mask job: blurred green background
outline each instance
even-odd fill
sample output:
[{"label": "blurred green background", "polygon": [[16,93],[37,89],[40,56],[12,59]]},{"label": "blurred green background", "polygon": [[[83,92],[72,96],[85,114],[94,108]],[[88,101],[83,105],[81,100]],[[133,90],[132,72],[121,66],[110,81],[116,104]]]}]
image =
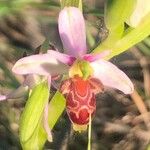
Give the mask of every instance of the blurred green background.
[{"label": "blurred green background", "polygon": [[[145,150],[149,144],[150,136],[149,116],[150,102],[150,36],[143,41],[128,51],[110,60],[124,71],[131,79],[135,86],[136,92],[130,96],[126,96],[119,92],[108,88],[105,93],[97,96],[97,111],[92,123],[92,150]],[[29,55],[33,54],[35,49],[41,45],[44,41],[49,42],[61,51],[62,51],[62,45],[59,36],[57,26],[57,20],[60,9],[60,5],[58,0],[0,0],[0,94],[6,94],[15,89],[22,83],[24,77],[13,74],[11,71],[12,66],[19,58],[23,57],[24,51]],[[21,148],[18,135],[19,124],[19,118],[26,102],[26,98],[22,99],[4,101],[0,103],[0,150],[20,150]],[[83,0],[83,6],[84,16],[86,20],[87,33],[87,37],[88,44],[91,50],[99,43],[105,39],[109,32],[106,28],[104,22],[103,13],[105,0]],[[69,121],[65,111],[63,115],[53,130],[54,138],[54,143],[49,143],[47,142],[44,149],[65,150],[84,150],[87,146],[87,132],[79,134],[74,132],[71,127],[70,121]]]}]

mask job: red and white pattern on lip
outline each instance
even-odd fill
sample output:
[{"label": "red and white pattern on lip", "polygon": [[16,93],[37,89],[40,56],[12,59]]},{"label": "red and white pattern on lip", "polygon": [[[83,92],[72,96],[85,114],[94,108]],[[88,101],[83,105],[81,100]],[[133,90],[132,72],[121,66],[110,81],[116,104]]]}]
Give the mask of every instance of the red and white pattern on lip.
[{"label": "red and white pattern on lip", "polygon": [[[96,100],[95,96],[96,92],[94,91],[103,91],[103,86],[100,81],[98,83],[98,80],[94,80],[93,78],[87,79],[89,80],[84,80],[80,77],[79,76],[75,76],[75,77],[65,80],[62,84],[60,88],[60,91],[65,95],[66,101],[66,105],[67,113],[72,123],[80,125],[84,125],[88,124],[90,115],[94,115],[96,108]],[[94,86],[94,81],[96,85],[97,84],[102,86]],[[95,90],[95,88],[99,88],[101,90]]]}]

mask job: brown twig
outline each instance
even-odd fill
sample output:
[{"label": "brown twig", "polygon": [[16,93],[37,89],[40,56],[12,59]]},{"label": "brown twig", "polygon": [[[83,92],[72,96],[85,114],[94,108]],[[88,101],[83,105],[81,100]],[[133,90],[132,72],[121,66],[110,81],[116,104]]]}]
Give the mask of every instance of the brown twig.
[{"label": "brown twig", "polygon": [[148,129],[150,129],[150,119],[148,113],[148,111],[145,104],[144,103],[141,97],[135,89],[134,91],[131,95],[131,97],[137,107],[143,118],[143,122],[144,121],[146,126],[147,126]]}]

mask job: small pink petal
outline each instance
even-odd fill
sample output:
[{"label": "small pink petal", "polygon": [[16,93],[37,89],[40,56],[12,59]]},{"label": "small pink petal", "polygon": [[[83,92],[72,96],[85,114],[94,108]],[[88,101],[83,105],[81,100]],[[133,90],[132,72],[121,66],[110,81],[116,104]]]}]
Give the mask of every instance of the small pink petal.
[{"label": "small pink petal", "polygon": [[47,134],[47,138],[49,142],[52,142],[53,141],[52,136],[51,130],[48,123],[48,103],[47,103],[44,110],[44,118],[43,116],[44,122],[44,128]]},{"label": "small pink petal", "polygon": [[65,64],[72,65],[73,63],[76,59],[75,57],[70,56],[66,54],[61,53],[57,51],[52,50],[48,50],[48,52],[46,52],[52,56],[54,56],[54,58],[55,58],[61,62]]},{"label": "small pink petal", "polygon": [[11,99],[15,99],[20,98],[24,96],[25,96],[25,95],[28,90],[28,86],[21,85],[20,87],[19,87],[15,90],[6,95],[0,95],[0,101]]},{"label": "small pink petal", "polygon": [[49,74],[47,81],[48,79],[48,87],[50,91],[51,83],[51,79],[52,79],[50,75]]},{"label": "small pink petal", "polygon": [[35,86],[41,82],[41,76],[33,74],[30,74],[25,76],[25,81],[24,79],[23,85],[25,85],[29,87],[29,89],[33,89]]},{"label": "small pink petal", "polygon": [[36,54],[38,55],[34,55],[22,58],[23,59],[18,60],[12,69],[13,72],[17,74],[26,75],[26,74],[30,74],[47,75],[45,76],[60,74],[65,73],[67,72],[69,67],[66,65],[60,62],[53,56],[49,54]]},{"label": "small pink petal", "polygon": [[28,86],[22,85],[15,90],[8,94],[7,97],[9,99],[15,99],[20,98],[24,96],[26,95],[24,94],[26,94],[28,90]]},{"label": "small pink petal", "polygon": [[98,54],[85,54],[83,57],[84,60],[91,62],[101,59],[109,55],[110,54],[110,50],[105,50],[107,51],[104,51]]},{"label": "small pink petal", "polygon": [[75,57],[80,57],[85,54],[87,49],[86,46],[86,37],[85,24],[82,12],[77,8],[73,7],[66,7],[60,12],[58,21],[59,29],[60,36],[66,53],[67,54],[71,55]]},{"label": "small pink petal", "polygon": [[92,62],[91,65],[92,66],[94,70],[94,74],[93,74],[95,78],[97,78],[106,86],[110,87],[115,88],[125,93],[126,94],[130,94],[132,93],[134,89],[133,85],[131,81],[123,71],[122,71],[114,65],[111,63],[107,61],[103,60],[97,60],[99,61]]},{"label": "small pink petal", "polygon": [[7,100],[7,96],[5,95],[0,95],[0,101],[2,101]]}]

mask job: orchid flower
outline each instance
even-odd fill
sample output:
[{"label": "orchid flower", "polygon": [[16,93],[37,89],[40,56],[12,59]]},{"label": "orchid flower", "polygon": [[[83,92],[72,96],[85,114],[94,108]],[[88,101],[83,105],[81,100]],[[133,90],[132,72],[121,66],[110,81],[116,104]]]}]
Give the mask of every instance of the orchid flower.
[{"label": "orchid flower", "polygon": [[64,53],[59,53],[61,52],[53,50],[49,50],[44,54],[38,54],[26,57],[23,58],[17,61],[12,70],[14,73],[22,75],[32,75],[34,74],[43,76],[46,78],[52,77],[56,75],[66,75],[64,80],[62,82],[59,89],[66,99],[66,110],[75,130],[85,130],[89,122],[89,118],[93,115],[96,109],[96,104],[95,95],[100,92],[104,92],[104,87],[109,87],[117,89],[121,91],[125,94],[129,94],[133,92],[133,85],[127,75],[114,65],[110,62],[103,59],[109,54],[109,49],[99,54],[88,54],[88,51],[86,43],[86,37],[85,24],[82,12],[78,8],[72,7],[66,7],[59,13],[58,26],[59,32],[62,42],[64,49]]}]

